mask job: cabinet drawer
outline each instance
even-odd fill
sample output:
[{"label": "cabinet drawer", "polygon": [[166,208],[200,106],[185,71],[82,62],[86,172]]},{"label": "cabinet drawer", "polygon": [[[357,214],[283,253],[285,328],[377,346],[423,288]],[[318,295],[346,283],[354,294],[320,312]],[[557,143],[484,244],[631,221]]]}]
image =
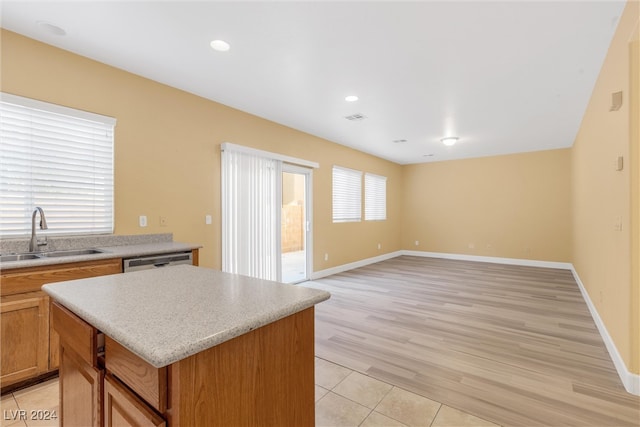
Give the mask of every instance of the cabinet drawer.
[{"label": "cabinet drawer", "polygon": [[109,427],[129,425],[134,425],[142,427],[157,427],[166,426],[166,422],[140,399],[132,393],[117,379],[110,375],[106,375],[104,383],[104,416],[105,426]]},{"label": "cabinet drawer", "polygon": [[55,301],[51,306],[52,312],[53,326],[60,336],[60,339],[70,348],[76,352],[79,356],[93,367],[97,367],[97,329],[90,325]]},{"label": "cabinet drawer", "polygon": [[89,261],[32,267],[28,267],[8,270],[1,272],[2,287],[0,288],[0,292],[2,296],[31,291],[39,291],[44,284],[76,279],[93,277],[112,274],[122,273],[122,259],[112,259]]},{"label": "cabinet drawer", "polygon": [[105,361],[106,369],[120,379],[149,404],[161,413],[165,413],[167,406],[167,367],[156,368],[140,358],[106,335],[105,340]]}]

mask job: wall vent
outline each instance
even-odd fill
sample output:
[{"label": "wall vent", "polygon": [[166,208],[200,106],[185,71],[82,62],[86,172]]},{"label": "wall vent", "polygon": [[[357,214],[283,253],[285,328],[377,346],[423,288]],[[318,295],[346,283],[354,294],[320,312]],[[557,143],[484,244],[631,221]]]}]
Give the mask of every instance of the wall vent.
[{"label": "wall vent", "polygon": [[347,116],[345,116],[346,119],[352,121],[360,121],[365,119],[367,117],[360,113],[358,113]]}]

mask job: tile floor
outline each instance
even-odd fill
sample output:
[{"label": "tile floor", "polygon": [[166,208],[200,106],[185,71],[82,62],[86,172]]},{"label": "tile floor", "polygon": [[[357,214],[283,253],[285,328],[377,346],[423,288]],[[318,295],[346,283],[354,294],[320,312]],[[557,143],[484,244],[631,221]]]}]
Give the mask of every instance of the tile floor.
[{"label": "tile floor", "polygon": [[[359,426],[364,427],[387,426],[465,427],[470,426],[497,426],[494,424],[394,386],[317,357],[315,367],[316,426],[325,427]],[[3,396],[0,405],[1,427],[14,427],[58,426],[57,420],[43,420],[33,419],[58,411],[58,378]],[[20,419],[20,414],[24,414],[26,419]]]}]

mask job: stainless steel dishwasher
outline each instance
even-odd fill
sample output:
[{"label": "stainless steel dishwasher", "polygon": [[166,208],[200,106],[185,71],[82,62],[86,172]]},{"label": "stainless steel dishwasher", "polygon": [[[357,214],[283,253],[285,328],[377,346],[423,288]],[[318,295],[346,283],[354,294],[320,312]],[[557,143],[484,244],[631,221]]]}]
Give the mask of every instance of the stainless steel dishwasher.
[{"label": "stainless steel dishwasher", "polygon": [[165,267],[183,264],[193,265],[192,251],[187,252],[173,253],[152,255],[152,256],[130,258],[123,260],[123,269],[124,273],[142,270],[144,270]]}]

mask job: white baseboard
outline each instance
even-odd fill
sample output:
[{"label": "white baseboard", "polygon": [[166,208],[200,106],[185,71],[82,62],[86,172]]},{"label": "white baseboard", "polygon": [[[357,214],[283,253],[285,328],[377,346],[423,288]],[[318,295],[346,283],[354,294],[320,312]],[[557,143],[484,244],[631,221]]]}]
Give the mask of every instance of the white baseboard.
[{"label": "white baseboard", "polygon": [[402,251],[393,252],[384,254],[374,257],[334,267],[327,269],[314,272],[311,275],[311,280],[314,280],[331,275],[340,273],[357,268],[365,266],[397,257],[402,255]]},{"label": "white baseboard", "polygon": [[607,329],[581,280],[575,268],[571,265],[571,270],[594,321],[603,340],[620,378],[627,392],[636,395],[640,395],[640,375],[632,373],[628,369]]},{"label": "white baseboard", "polygon": [[523,259],[468,255],[433,252],[402,250],[393,252],[316,272],[311,275],[311,279],[313,280],[361,267],[403,255],[437,258],[515,265],[571,270],[584,299],[612,360],[619,376],[627,392],[636,395],[640,395],[640,375],[630,372],[620,354],[590,298],[573,265],[569,263]]},{"label": "white baseboard", "polygon": [[416,251],[402,250],[402,255],[416,256],[460,260],[504,264],[526,266],[571,270],[573,267],[571,263],[556,262],[525,259],[495,257],[457,254],[434,252]]}]

